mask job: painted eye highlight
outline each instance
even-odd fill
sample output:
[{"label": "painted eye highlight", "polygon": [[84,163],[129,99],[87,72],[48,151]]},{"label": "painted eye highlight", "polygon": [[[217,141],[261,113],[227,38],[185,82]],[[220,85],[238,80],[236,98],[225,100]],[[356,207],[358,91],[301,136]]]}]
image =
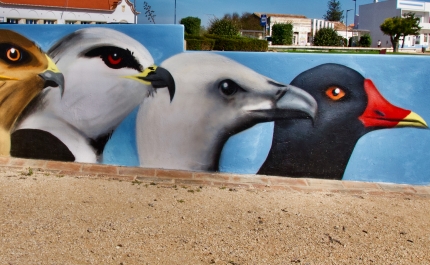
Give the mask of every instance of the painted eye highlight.
[{"label": "painted eye highlight", "polygon": [[21,53],[18,49],[11,47],[11,48],[7,50],[6,55],[7,59],[11,61],[12,62],[16,62],[20,60],[21,58]]},{"label": "painted eye highlight", "polygon": [[228,79],[221,81],[218,86],[219,90],[223,96],[229,97],[233,95],[240,89],[241,89],[239,85],[233,81],[229,79]]},{"label": "painted eye highlight", "polygon": [[116,53],[112,54],[109,54],[108,56],[108,60],[110,64],[114,65],[118,65],[122,61],[122,57],[121,57]]},{"label": "painted eye highlight", "polygon": [[6,63],[10,65],[20,65],[25,63],[31,60],[31,57],[25,50],[18,46],[14,44],[10,43],[0,43],[0,60],[2,60]]},{"label": "painted eye highlight", "polygon": [[113,46],[102,46],[104,47],[99,47],[86,52],[84,55],[85,57],[94,58],[98,57],[102,59],[102,60],[108,67],[113,69],[130,68],[134,69],[140,72],[143,70],[142,67],[133,54],[130,50],[117,47]]},{"label": "painted eye highlight", "polygon": [[345,91],[338,87],[334,86],[330,87],[329,87],[325,92],[327,96],[331,99],[335,101],[339,100],[345,96]]}]

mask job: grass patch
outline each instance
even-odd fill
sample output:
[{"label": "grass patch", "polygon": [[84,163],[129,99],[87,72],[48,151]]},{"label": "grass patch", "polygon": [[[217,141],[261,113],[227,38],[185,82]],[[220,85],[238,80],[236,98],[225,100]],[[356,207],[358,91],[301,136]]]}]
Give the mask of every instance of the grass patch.
[{"label": "grass patch", "polygon": [[20,173],[23,175],[26,176],[32,176],[34,172],[33,173],[33,169],[29,167],[27,172]]}]

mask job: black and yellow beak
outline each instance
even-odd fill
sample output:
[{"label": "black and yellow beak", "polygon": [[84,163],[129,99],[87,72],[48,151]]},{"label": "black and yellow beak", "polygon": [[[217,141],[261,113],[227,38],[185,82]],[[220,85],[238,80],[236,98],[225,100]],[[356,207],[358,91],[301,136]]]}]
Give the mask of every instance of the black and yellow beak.
[{"label": "black and yellow beak", "polygon": [[41,73],[39,75],[44,81],[45,79],[45,83],[44,87],[50,87],[48,86],[55,87],[59,87],[59,88],[61,92],[61,96],[63,96],[64,92],[64,77],[55,64],[52,60],[52,59],[47,56],[46,57],[48,61],[48,67]]},{"label": "black and yellow beak", "polygon": [[140,73],[136,75],[130,76],[125,77],[138,81],[147,85],[151,85],[154,89],[167,88],[169,92],[170,97],[170,101],[172,101],[175,93],[175,82],[173,77],[170,72],[163,68],[154,65],[145,69]]}]

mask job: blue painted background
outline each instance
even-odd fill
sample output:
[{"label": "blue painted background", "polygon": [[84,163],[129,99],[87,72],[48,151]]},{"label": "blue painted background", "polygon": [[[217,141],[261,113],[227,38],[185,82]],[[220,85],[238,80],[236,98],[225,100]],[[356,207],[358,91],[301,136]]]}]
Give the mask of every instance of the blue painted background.
[{"label": "blue painted background", "polygon": [[[243,64],[260,73],[283,83],[289,83],[295,76],[308,69],[324,63],[337,63],[345,65],[359,71],[364,77],[372,79],[378,89],[388,101],[397,106],[414,111],[424,118],[428,122],[430,122],[430,91],[427,87],[430,82],[428,66],[430,62],[430,57],[413,55],[359,55],[325,54],[273,53],[255,53],[217,52]],[[430,184],[430,130],[412,128],[380,129],[367,134],[358,141],[345,172],[344,180],[417,184]],[[250,129],[234,136],[229,139],[223,150],[220,162],[220,170],[224,172],[247,173],[256,173],[269,152],[273,133],[273,123],[258,124]],[[138,165],[135,148],[132,144],[124,148],[124,144],[133,142],[126,139],[135,137],[132,132],[134,118],[132,114],[115,132],[105,151],[105,163],[116,164]],[[128,154],[123,153],[125,149],[129,149]]]},{"label": "blue painted background", "polygon": [[[430,80],[429,68],[430,57],[413,55],[363,55],[276,53],[259,53],[217,52],[247,66],[260,73],[283,83],[288,83],[296,76],[302,72],[315,66],[326,63],[339,63],[357,70],[366,78],[371,78],[383,96],[394,105],[414,111],[430,123],[430,90],[427,88]],[[359,140],[351,157],[343,179],[347,180],[420,184],[430,184],[430,165],[428,161],[430,154],[430,130],[410,128],[378,130],[367,134]],[[223,150],[220,163],[220,170],[224,172],[255,173],[264,161],[270,148],[273,127],[273,123],[258,124],[250,129],[234,136],[229,139]],[[112,28],[128,34],[139,41],[150,51],[157,65],[174,54],[183,52],[183,30],[182,26],[164,25],[108,25]],[[118,127],[106,147],[103,156],[103,163],[137,166],[138,162],[135,140],[135,122],[136,110]],[[41,26],[29,25],[12,28],[16,31],[35,41],[45,50],[63,36],[83,26],[69,25]]]}]

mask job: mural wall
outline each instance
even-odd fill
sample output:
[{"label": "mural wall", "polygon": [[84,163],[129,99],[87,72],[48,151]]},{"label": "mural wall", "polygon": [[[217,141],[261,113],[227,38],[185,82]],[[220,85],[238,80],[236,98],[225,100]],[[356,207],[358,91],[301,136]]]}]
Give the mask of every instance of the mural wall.
[{"label": "mural wall", "polygon": [[430,109],[427,102],[430,95],[426,88],[430,78],[427,67],[430,59],[425,56],[354,55],[217,52],[185,52],[183,48],[183,27],[173,25],[106,25],[102,26],[54,25],[0,25],[0,114],[2,118],[0,141],[0,153],[17,157],[203,171],[213,171],[284,176],[421,184],[430,184],[430,169],[426,166],[430,151],[430,134],[426,122],[430,120]]}]

